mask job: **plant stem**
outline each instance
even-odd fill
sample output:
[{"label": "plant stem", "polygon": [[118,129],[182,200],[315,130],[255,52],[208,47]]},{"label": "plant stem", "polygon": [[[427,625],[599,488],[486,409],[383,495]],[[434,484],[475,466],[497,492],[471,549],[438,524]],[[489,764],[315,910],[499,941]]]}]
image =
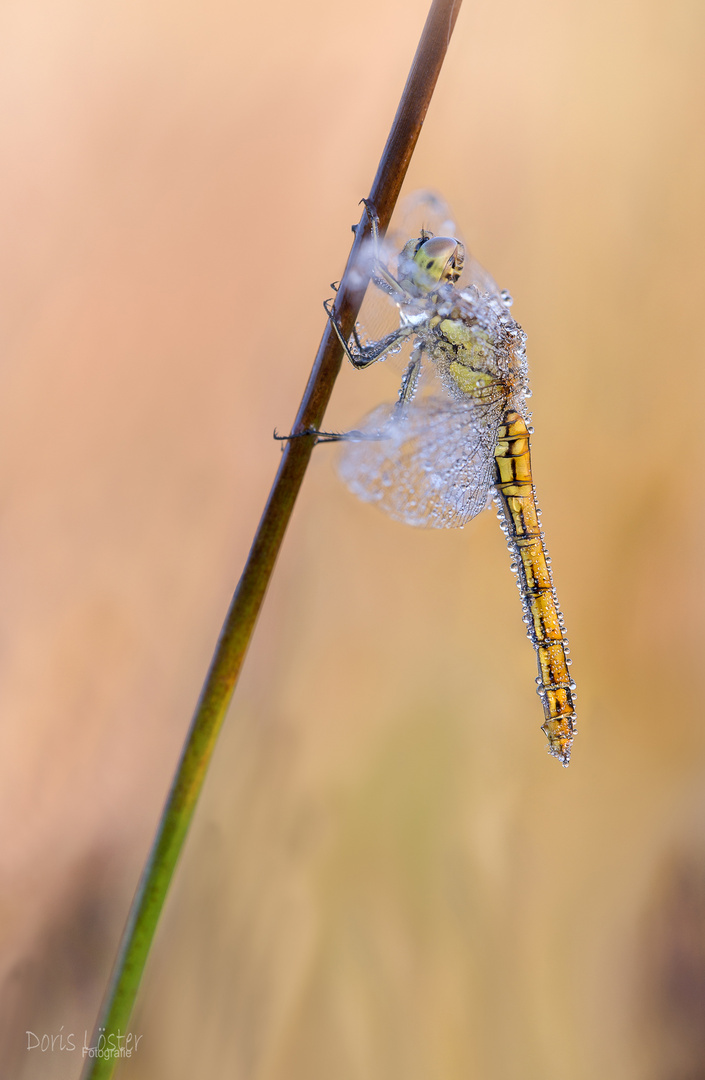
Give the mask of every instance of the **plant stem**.
[{"label": "plant stem", "polygon": [[[281,463],[219,639],[153,845],[132,904],[110,984],[90,1046],[109,1046],[108,1037],[125,1034],[171,878],[184,842],[220,728],[225,717],[283,537],[315,443],[314,436],[293,439],[285,443]],[[429,105],[462,0],[433,0],[369,197],[378,214],[381,234],[386,231]],[[331,325],[327,322],[292,432],[320,428],[342,360],[342,347]],[[366,211],[362,216],[336,298],[335,313],[346,338],[351,332],[368,283],[349,273],[370,230]],[[113,1074],[117,1057],[87,1057],[82,1080],[105,1080]]]}]

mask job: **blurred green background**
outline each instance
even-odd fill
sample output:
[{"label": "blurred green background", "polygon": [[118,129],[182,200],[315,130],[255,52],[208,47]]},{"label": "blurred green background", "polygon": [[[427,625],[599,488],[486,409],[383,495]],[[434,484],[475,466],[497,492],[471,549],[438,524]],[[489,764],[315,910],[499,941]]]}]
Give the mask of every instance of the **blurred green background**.
[{"label": "blurred green background", "polygon": [[[144,1038],[121,1078],[211,1076],[256,1080],[701,1080],[705,1075],[705,732],[702,699],[704,513],[701,486],[705,186],[703,5],[695,0],[541,0],[465,3],[404,190],[430,186],[445,193],[476,256],[515,297],[514,313],[529,335],[536,483],[574,659],[580,730],[569,771],[547,756],[532,651],[494,512],[460,532],[414,532],[355,501],[335,477],[333,447],[316,450],[167,907],[131,1030]],[[0,373],[0,707],[4,730],[0,768],[0,1063],[3,1077],[76,1078],[81,1052],[26,1050],[27,1036],[90,1031],[128,907],[227,605],[279,460],[271,429],[290,427],[325,320],[321,303],[338,277],[426,16],[426,0],[249,4],[8,0],[0,10],[2,350]],[[343,430],[396,390],[395,372],[344,369],[325,422]]]}]

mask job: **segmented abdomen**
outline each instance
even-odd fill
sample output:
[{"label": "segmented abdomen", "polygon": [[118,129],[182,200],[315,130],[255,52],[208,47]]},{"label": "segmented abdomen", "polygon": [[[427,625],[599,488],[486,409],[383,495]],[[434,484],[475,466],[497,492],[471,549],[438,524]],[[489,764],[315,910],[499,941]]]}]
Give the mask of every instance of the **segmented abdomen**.
[{"label": "segmented abdomen", "polygon": [[538,666],[537,691],[542,700],[545,718],[542,728],[548,738],[550,753],[567,766],[576,729],[573,699],[575,685],[569,674],[568,644],[552,578],[549,559],[540,527],[531,469],[529,432],[522,416],[514,410],[508,410],[500,426],[495,454],[495,483],[497,498],[521,594],[528,635],[536,651]]}]

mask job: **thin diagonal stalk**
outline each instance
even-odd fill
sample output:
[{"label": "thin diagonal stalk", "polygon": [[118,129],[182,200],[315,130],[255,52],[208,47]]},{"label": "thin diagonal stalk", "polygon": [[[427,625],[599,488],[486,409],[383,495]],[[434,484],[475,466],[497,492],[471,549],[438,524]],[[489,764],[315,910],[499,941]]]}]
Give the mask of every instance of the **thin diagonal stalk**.
[{"label": "thin diagonal stalk", "polygon": [[[218,734],[228,707],[283,538],[316,439],[304,437],[287,442],[274,483],[222,630],[148,860],[129,914],[111,982],[90,1046],[110,1047],[110,1035],[115,1040],[125,1033],[172,874],[184,842]],[[440,71],[462,0],[433,0],[369,197],[377,211],[382,235],[388,225]],[[297,432],[320,428],[342,360],[342,347],[331,325],[327,323],[292,431]],[[370,229],[366,212],[361,219],[336,298],[335,312],[346,339],[351,332],[368,283],[351,272]],[[113,1074],[116,1057],[98,1056],[87,1059],[83,1080],[104,1080]]]}]

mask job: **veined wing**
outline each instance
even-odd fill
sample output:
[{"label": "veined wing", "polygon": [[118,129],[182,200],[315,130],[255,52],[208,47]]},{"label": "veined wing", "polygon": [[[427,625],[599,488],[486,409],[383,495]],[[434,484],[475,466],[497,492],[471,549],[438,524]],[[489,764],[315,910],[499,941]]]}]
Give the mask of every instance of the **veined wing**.
[{"label": "veined wing", "polygon": [[502,292],[490,274],[473,256],[451,209],[444,199],[436,192],[425,188],[412,193],[402,201],[399,212],[395,214],[384,241],[385,255],[392,266],[396,266],[396,259],[403,246],[409,238],[420,236],[423,230],[437,236],[450,236],[459,240],[465,247],[465,262],[456,289],[460,291],[474,285],[480,295],[485,294],[501,298]]},{"label": "veined wing", "polygon": [[[376,247],[370,238],[358,256],[360,271],[371,272],[376,256],[393,275],[398,274],[399,255],[408,240],[422,235],[423,231],[436,236],[451,236],[463,243],[465,251],[463,270],[455,287],[457,292],[468,290],[477,297],[488,296],[501,303],[500,311],[506,311],[508,293],[500,291],[492,277],[469,252],[449,206],[437,193],[427,190],[420,190],[408,196],[395,214],[387,234]],[[380,340],[399,326],[399,307],[392,297],[371,283],[366,293],[357,324],[359,330],[365,342]],[[413,343],[408,339],[393,347],[386,355],[395,369],[404,370]]]},{"label": "veined wing", "polygon": [[498,393],[494,400],[467,399],[453,402],[446,397],[429,396],[417,398],[403,413],[386,403],[373,410],[363,421],[360,439],[346,441],[339,467],[340,475],[352,492],[363,500],[374,503],[395,519],[411,525],[440,528],[461,527],[485,507],[493,480],[494,456],[498,430],[505,408],[504,395]]}]

